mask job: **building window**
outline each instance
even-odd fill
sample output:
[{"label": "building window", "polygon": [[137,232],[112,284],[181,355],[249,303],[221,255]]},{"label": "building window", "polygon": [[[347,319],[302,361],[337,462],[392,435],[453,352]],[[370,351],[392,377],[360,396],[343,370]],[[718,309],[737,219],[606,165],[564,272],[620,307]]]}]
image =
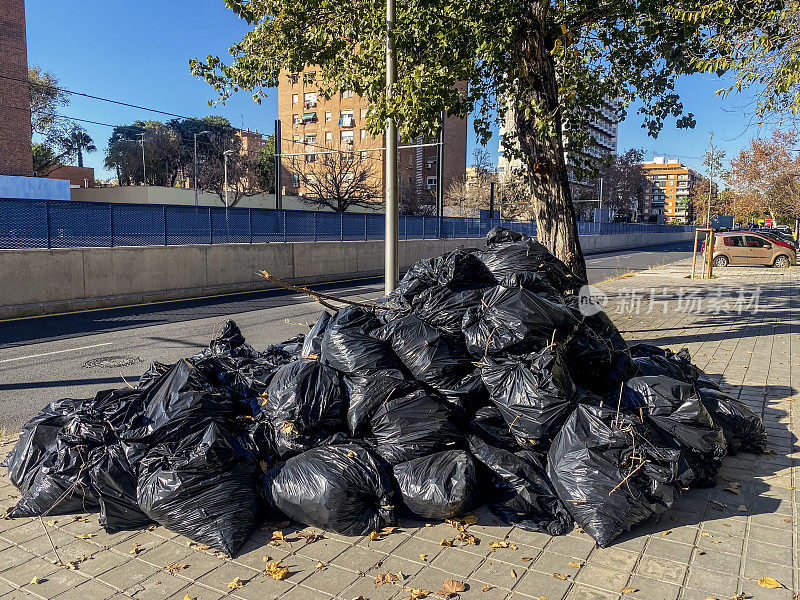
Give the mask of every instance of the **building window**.
[{"label": "building window", "polygon": [[368,110],[368,108],[366,107],[361,107],[360,112],[360,117],[362,120],[366,118]]},{"label": "building window", "polygon": [[306,72],[303,76],[303,80],[305,84],[312,84],[316,82],[316,72]]},{"label": "building window", "polygon": [[426,167],[427,169],[431,169],[435,168],[437,162],[437,158],[428,158],[426,161]]},{"label": "building window", "polygon": [[293,114],[293,124],[296,125],[300,123],[300,118],[298,114]]},{"label": "building window", "polygon": [[317,96],[316,92],[309,92],[304,94],[304,98],[305,108],[311,108],[316,107],[317,100]]},{"label": "building window", "polygon": [[353,97],[353,91],[351,90],[344,90],[341,95],[342,98],[344,99]]},{"label": "building window", "polygon": [[313,123],[317,122],[317,116],[316,112],[305,112],[302,118],[303,123]]},{"label": "building window", "polygon": [[360,154],[362,160],[367,160],[369,157],[369,153],[366,151],[362,151]]},{"label": "building window", "polygon": [[341,131],[341,140],[342,144],[349,146],[353,146],[353,131]]},{"label": "building window", "polygon": [[332,140],[332,132],[328,131],[326,132],[325,133],[325,141],[326,143],[330,143]]},{"label": "building window", "polygon": [[437,181],[437,177],[433,176],[428,176],[426,180],[426,185],[427,189],[432,189],[436,187]]},{"label": "building window", "polygon": [[294,84],[298,83],[299,78],[299,74],[297,73],[291,73],[289,76],[289,78],[292,84]]},{"label": "building window", "polygon": [[365,140],[366,138],[366,131],[365,129],[361,129],[360,132],[360,138],[361,140]]},{"label": "building window", "polygon": [[299,100],[299,95],[297,94],[293,94],[292,97],[292,104],[297,104]]},{"label": "building window", "polygon": [[305,134],[305,143],[308,144],[314,144],[316,143],[317,135],[316,133],[309,133]]},{"label": "building window", "polygon": [[292,174],[292,182],[294,186],[297,186],[299,183],[299,174],[295,174]]},{"label": "building window", "polygon": [[353,110],[342,110],[340,114],[339,125],[341,127],[350,127],[354,126]]},{"label": "building window", "polygon": [[332,116],[331,111],[325,111],[325,120],[326,122],[330,122],[332,120]]},{"label": "building window", "polygon": [[299,135],[293,135],[293,143],[297,144],[298,143],[300,142],[300,138]]}]

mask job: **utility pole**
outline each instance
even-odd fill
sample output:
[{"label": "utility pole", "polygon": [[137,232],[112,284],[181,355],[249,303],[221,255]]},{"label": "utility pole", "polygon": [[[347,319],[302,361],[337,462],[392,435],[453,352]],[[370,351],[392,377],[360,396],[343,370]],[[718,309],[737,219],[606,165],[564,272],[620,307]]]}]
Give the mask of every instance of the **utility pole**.
[{"label": "utility pole", "polygon": [[143,162],[143,185],[147,186],[146,179],[146,169],[145,154],[144,139],[145,133],[143,132],[139,134],[141,137],[142,156]]},{"label": "utility pole", "polygon": [[276,209],[282,209],[282,192],[281,169],[281,123],[280,119],[276,119],[275,122],[274,144],[275,154],[275,187]]},{"label": "utility pole", "polygon": [[198,206],[198,180],[197,157],[197,135],[209,134],[212,132],[205,130],[198,133],[194,133],[194,186],[195,208],[199,207]]},{"label": "utility pole", "polygon": [[436,190],[437,212],[437,217],[441,218],[443,215],[443,184],[444,134],[445,120],[446,114],[443,109],[441,117],[442,122],[438,140],[437,153],[437,181]]},{"label": "utility pole", "polygon": [[[390,115],[386,120],[385,134],[386,138],[385,173],[385,292],[387,296],[396,289],[399,273],[398,249],[399,241],[399,223],[397,183],[397,163],[398,159],[397,136],[397,126],[394,118]],[[387,103],[391,98],[393,85],[396,81],[396,53],[394,42],[395,0],[386,0],[386,89]]]}]

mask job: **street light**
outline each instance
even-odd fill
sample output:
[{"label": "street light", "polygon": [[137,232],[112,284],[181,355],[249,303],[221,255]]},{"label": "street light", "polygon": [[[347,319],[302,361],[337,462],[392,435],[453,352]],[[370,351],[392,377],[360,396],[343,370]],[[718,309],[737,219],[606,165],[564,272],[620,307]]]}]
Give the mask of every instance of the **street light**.
[{"label": "street light", "polygon": [[228,157],[236,152],[233,150],[227,150],[223,152],[224,160],[224,186],[225,202],[226,210],[228,207],[228,186],[227,169],[227,165]]},{"label": "street light", "polygon": [[198,208],[198,187],[197,178],[198,180],[197,171],[197,135],[211,134],[211,131],[205,130],[194,134],[194,185],[195,207]]}]

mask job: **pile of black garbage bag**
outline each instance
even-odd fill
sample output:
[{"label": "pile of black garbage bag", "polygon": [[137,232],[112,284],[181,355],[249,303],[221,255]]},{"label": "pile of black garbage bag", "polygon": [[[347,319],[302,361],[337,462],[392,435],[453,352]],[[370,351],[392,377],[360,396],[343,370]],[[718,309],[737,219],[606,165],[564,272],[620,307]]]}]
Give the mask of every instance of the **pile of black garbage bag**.
[{"label": "pile of black garbage bag", "polygon": [[6,461],[12,482],[23,492],[11,518],[95,511],[108,532],[156,523],[233,556],[261,520],[292,520],[342,534],[363,535],[390,525],[403,514],[427,520],[457,518],[485,503],[499,519],[532,530],[561,536],[578,524],[603,547],[638,523],[666,508],[688,487],[713,485],[725,453],[765,451],[767,438],[760,417],[723,391],[690,361],[690,355],[644,344],[628,345],[604,312],[574,292],[585,283],[536,241],[504,228],[490,231],[485,250],[459,250],[418,262],[408,271],[395,292],[380,305],[349,305],[334,314],[324,312],[306,335],[257,351],[248,344],[232,320],[206,350],[172,365],[153,363],[134,388],[102,391],[93,398],[54,401],[28,423]]}]

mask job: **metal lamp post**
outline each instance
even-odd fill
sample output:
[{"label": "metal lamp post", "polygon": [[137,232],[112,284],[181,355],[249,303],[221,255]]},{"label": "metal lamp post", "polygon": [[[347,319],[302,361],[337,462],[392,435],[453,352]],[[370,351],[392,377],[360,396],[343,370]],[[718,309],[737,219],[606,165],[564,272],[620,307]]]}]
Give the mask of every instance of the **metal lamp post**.
[{"label": "metal lamp post", "polygon": [[197,162],[197,135],[209,134],[212,132],[205,130],[194,134],[194,187],[195,207],[198,208],[198,187]]},{"label": "metal lamp post", "polygon": [[[397,127],[394,117],[388,115],[385,126],[386,147],[385,164],[385,292],[387,296],[396,288],[399,274],[398,247],[399,243],[399,225],[397,163],[398,158]],[[394,45],[395,0],[386,0],[386,90],[387,100],[391,98],[393,85],[396,81],[396,53]]]},{"label": "metal lamp post", "polygon": [[228,157],[236,152],[233,150],[227,150],[223,152],[224,160],[224,191],[225,205],[227,210],[229,205],[228,198],[228,188],[227,165]]}]

